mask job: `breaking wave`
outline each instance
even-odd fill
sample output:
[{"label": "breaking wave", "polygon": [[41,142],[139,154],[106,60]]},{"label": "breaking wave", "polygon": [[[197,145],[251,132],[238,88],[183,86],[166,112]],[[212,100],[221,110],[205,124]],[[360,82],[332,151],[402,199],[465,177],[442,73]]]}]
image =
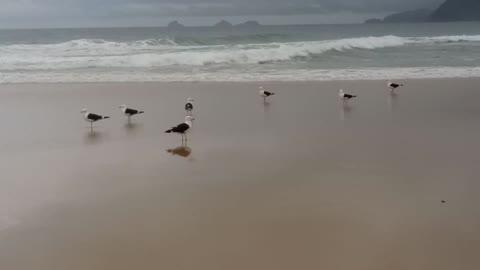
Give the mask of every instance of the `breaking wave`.
[{"label": "breaking wave", "polygon": [[428,37],[412,37],[382,36],[306,42],[271,43],[257,44],[189,46],[178,44],[170,38],[144,40],[128,42],[118,42],[102,40],[83,39],[54,44],[21,44],[0,46],[0,71],[27,70],[48,70],[94,68],[146,68],[172,66],[201,66],[217,64],[239,65],[246,64],[261,64],[285,61],[296,61],[308,59],[332,51],[341,53],[345,51],[356,50],[373,50],[392,47],[413,46],[421,44],[446,44],[462,42],[468,42],[473,43],[480,42],[480,36],[450,36]]}]

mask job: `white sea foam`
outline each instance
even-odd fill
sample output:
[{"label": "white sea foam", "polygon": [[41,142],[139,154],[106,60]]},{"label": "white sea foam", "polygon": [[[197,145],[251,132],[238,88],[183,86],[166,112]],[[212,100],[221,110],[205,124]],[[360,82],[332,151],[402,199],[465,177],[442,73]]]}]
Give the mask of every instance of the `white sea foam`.
[{"label": "white sea foam", "polygon": [[258,73],[220,72],[214,72],[176,73],[164,74],[145,72],[114,72],[102,73],[42,72],[22,73],[24,72],[4,73],[0,74],[0,83],[50,83],[73,82],[204,82],[227,81],[245,82],[254,81],[324,81],[347,80],[371,80],[404,79],[447,78],[461,78],[480,77],[480,67],[417,67],[415,68],[391,68],[359,69],[345,69],[313,70],[301,69],[277,71]]},{"label": "white sea foam", "polygon": [[480,42],[480,35],[458,35],[454,36],[443,36],[431,37],[421,38],[419,39],[425,42],[444,42],[448,43],[461,42]]}]

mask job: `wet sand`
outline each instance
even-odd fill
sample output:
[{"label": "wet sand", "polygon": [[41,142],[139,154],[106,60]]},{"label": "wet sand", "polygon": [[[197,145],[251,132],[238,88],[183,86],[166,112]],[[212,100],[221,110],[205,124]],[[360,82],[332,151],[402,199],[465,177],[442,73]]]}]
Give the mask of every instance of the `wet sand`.
[{"label": "wet sand", "polygon": [[[265,88],[277,91],[269,104],[264,104],[257,91],[258,83],[144,83],[0,85],[0,109],[2,125],[0,136],[0,270],[203,269],[207,270],[326,269],[405,270],[480,270],[480,175],[479,171],[480,129],[480,79],[445,79],[441,80],[411,80],[394,96],[390,96],[383,81],[311,82],[264,83]],[[183,106],[188,96],[195,99],[195,123],[186,148],[181,148],[181,136],[162,133],[168,128],[184,120]],[[96,124],[93,134],[79,111],[84,108],[113,117]],[[128,125],[117,107],[123,103],[147,111]],[[359,96],[344,108],[339,100],[337,92],[340,87]]]}]

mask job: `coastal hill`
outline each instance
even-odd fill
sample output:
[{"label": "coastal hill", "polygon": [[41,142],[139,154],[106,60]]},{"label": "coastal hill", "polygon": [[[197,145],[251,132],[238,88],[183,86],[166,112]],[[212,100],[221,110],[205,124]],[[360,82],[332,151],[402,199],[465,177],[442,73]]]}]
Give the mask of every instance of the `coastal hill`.
[{"label": "coastal hill", "polygon": [[480,21],[480,0],[447,0],[430,16],[430,21],[442,22],[455,21]]},{"label": "coastal hill", "polygon": [[379,23],[406,23],[429,22],[442,22],[465,21],[480,21],[480,0],[447,0],[435,10],[421,9],[397,13],[387,16],[383,19],[370,19],[365,21],[366,24]]},{"label": "coastal hill", "polygon": [[419,10],[414,10],[397,13],[386,16],[383,20],[381,19],[370,19],[365,21],[365,23],[371,24],[372,23],[413,23],[424,22],[428,21],[429,18],[432,13],[432,10],[424,9],[417,9]]}]

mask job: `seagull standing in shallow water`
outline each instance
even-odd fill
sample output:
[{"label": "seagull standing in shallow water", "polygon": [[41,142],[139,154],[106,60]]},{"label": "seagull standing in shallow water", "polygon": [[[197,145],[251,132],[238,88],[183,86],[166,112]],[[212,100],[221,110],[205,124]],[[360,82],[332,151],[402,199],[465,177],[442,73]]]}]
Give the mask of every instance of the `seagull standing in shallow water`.
[{"label": "seagull standing in shallow water", "polygon": [[186,116],[185,119],[184,123],[182,123],[170,129],[165,131],[165,133],[178,133],[182,135],[182,143],[184,139],[185,136],[185,141],[187,141],[187,132],[192,128],[193,124],[193,122],[192,121],[196,119],[191,116]]},{"label": "seagull standing in shallow water", "polygon": [[91,113],[89,113],[87,109],[82,109],[81,112],[82,113],[85,120],[85,121],[90,122],[91,126],[91,131],[93,131],[93,123],[99,121],[99,120],[108,119],[111,117],[107,116],[103,116]]},{"label": "seagull standing in shallow water", "polygon": [[344,104],[347,104],[350,99],[357,97],[356,95],[346,94],[343,89],[340,89],[339,92],[339,96],[343,101]]},{"label": "seagull standing in shallow water", "polygon": [[260,86],[259,88],[259,92],[260,96],[262,96],[264,99],[264,103],[266,102],[266,98],[275,94],[274,92],[270,92],[265,90],[264,88]]},{"label": "seagull standing in shallow water", "polygon": [[185,109],[187,113],[187,115],[192,115],[193,108],[193,104],[194,100],[195,99],[189,98],[188,97],[187,102],[185,105]]},{"label": "seagull standing in shallow water", "polygon": [[124,115],[128,117],[128,123],[131,123],[131,117],[138,114],[143,114],[144,112],[145,111],[141,111],[129,108],[124,104],[124,105],[119,106],[120,110],[122,111]]},{"label": "seagull standing in shallow water", "polygon": [[387,81],[387,85],[390,89],[393,94],[394,90],[400,87],[401,87],[405,86],[402,84],[394,83],[390,81]]}]

